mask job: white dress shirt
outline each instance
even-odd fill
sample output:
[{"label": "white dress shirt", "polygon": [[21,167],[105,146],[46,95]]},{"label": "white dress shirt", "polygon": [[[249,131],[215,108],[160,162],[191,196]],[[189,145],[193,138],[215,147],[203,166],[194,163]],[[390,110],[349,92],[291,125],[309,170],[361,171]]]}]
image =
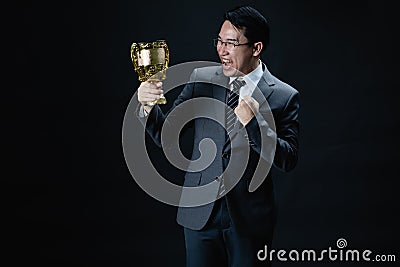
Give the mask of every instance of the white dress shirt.
[{"label": "white dress shirt", "polygon": [[[239,103],[243,98],[245,96],[251,96],[253,93],[263,74],[263,70],[262,66],[263,64],[260,59],[258,66],[251,72],[243,77],[243,78],[246,83],[243,87],[240,88],[239,97]],[[239,77],[233,76],[235,77],[230,77],[230,81],[229,84],[231,85],[233,81],[234,80]],[[232,86],[230,86],[230,90],[233,90]]]}]

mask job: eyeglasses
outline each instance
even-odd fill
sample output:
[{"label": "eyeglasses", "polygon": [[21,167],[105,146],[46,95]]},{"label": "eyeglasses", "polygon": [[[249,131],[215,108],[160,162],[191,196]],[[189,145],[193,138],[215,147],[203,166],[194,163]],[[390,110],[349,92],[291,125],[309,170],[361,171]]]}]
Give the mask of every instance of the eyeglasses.
[{"label": "eyeglasses", "polygon": [[244,45],[248,45],[252,43],[249,42],[240,44],[241,43],[230,42],[232,41],[227,41],[225,42],[218,38],[214,38],[216,39],[213,39],[215,48],[216,47],[221,47],[223,44],[229,50],[231,50],[238,46]]}]

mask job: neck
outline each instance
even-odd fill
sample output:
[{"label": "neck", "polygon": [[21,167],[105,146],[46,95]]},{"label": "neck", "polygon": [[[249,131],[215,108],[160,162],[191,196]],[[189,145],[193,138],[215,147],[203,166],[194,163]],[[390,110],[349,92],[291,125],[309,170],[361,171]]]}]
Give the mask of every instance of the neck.
[{"label": "neck", "polygon": [[253,60],[250,62],[248,70],[244,73],[246,75],[250,73],[256,69],[260,63],[260,59],[259,58],[255,58],[257,59]]}]

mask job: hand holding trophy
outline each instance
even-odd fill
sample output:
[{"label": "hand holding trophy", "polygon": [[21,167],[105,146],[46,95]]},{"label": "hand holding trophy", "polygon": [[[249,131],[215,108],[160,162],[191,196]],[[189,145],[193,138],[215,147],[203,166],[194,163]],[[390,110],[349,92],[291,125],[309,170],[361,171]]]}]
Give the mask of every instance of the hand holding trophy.
[{"label": "hand holding trophy", "polygon": [[[164,40],[159,40],[147,43],[143,42],[137,43],[133,43],[131,46],[131,58],[134,66],[134,70],[138,73],[139,79],[142,82],[147,81],[152,83],[156,83],[166,79],[166,71],[168,67],[169,59],[169,50],[167,45]],[[166,104],[166,99],[162,94],[161,97],[157,100],[147,103],[148,106],[153,106],[157,104]]]}]

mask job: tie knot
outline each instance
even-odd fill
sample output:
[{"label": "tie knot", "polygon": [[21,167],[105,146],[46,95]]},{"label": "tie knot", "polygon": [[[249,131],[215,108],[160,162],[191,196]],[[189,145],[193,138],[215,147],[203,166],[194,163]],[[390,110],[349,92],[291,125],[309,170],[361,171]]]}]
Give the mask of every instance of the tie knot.
[{"label": "tie knot", "polygon": [[237,78],[232,82],[233,90],[236,93],[238,93],[239,89],[245,85],[247,83],[243,80],[244,79],[240,77],[238,78]]}]

